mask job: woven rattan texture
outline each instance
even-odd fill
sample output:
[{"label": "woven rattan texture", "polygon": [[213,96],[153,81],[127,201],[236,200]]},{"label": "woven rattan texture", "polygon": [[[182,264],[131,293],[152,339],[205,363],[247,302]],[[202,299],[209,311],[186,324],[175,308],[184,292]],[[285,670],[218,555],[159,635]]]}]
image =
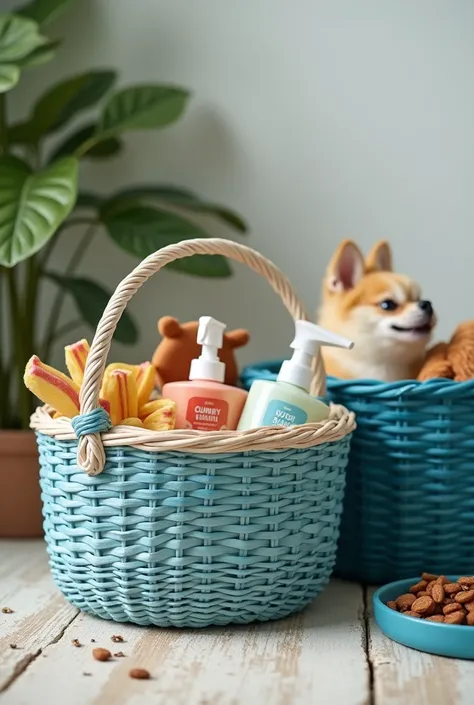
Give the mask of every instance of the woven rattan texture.
[{"label": "woven rattan texture", "polygon": [[77,465],[77,442],[59,440],[38,433],[46,536],[53,575],[57,584],[68,600],[79,608],[104,618],[146,625],[199,627],[280,618],[308,605],[328,581],[335,562],[350,437],[311,448],[204,455],[181,452],[150,452],[128,447],[107,447],[105,470],[98,476],[87,476]]},{"label": "woven rattan texture", "polygon": [[[328,396],[357,414],[357,428],[352,438],[336,572],[341,577],[372,583],[381,583],[418,575],[424,570],[445,574],[471,574],[474,570],[474,533],[471,529],[474,518],[474,381],[461,383],[440,379],[424,382],[398,382],[387,384],[374,381],[342,381],[328,379]],[[282,361],[270,363],[262,363],[244,371],[243,379],[247,387],[256,378],[274,379]]]},{"label": "woven rattan texture", "polygon": [[419,574],[423,570],[441,574],[471,574],[474,568],[474,533],[470,528],[474,519],[474,382],[459,383],[448,380],[435,380],[431,382],[408,384],[375,384],[333,382],[330,386],[330,395],[348,404],[358,415],[358,428],[353,440],[347,479],[348,484],[337,567],[338,575],[371,583],[380,583]]}]

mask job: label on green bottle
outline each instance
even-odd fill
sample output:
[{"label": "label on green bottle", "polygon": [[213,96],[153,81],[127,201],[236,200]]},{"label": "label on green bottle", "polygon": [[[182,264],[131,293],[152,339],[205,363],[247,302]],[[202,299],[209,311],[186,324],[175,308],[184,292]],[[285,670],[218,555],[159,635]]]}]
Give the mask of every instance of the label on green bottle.
[{"label": "label on green bottle", "polygon": [[261,424],[264,426],[278,425],[276,426],[287,426],[287,427],[306,423],[307,419],[307,413],[299,407],[277,399],[270,401],[265,411]]}]

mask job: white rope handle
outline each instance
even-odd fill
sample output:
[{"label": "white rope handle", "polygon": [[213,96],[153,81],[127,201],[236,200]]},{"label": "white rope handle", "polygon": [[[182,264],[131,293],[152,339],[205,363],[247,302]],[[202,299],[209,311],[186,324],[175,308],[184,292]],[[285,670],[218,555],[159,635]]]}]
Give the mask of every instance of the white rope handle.
[{"label": "white rope handle", "polygon": [[[95,333],[87,360],[82,387],[80,393],[80,412],[87,415],[98,407],[100,388],[113,335],[122,314],[131,298],[150,277],[166,265],[178,259],[198,254],[215,255],[219,254],[243,263],[265,278],[280,297],[293,319],[308,319],[305,309],[285,275],[270,261],[253,249],[232,241],[216,238],[190,240],[167,246],[147,257],[117,286],[104,311]],[[80,437],[78,445],[78,464],[89,474],[94,475],[101,472],[105,463],[104,447],[99,433],[92,433]],[[321,356],[319,354],[314,364],[314,374],[311,392],[319,396],[325,394],[325,371]]]}]

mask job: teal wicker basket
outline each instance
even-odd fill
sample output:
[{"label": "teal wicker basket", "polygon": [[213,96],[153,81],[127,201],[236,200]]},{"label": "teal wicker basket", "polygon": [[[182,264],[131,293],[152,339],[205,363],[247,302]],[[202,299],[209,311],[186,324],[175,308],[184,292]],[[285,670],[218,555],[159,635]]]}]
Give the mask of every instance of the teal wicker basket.
[{"label": "teal wicker basket", "polygon": [[[118,287],[103,314],[88,357],[81,393],[81,414],[73,420],[52,418],[48,408],[39,408],[31,419],[38,438],[45,533],[54,580],[67,599],[80,609],[106,619],[146,625],[194,627],[280,618],[306,606],[328,582],[335,562],[350,437],[355,417],[341,407],[333,407],[328,421],[296,427],[212,432],[185,430],[158,432],[127,426],[110,427],[108,416],[98,406],[98,394],[113,331],[128,301],[149,276],[174,259],[195,254],[221,254],[239,260],[267,278],[295,319],[306,315],[286,278],[268,260],[246,247],[223,240],[212,239],[190,241],[169,246],[145,259]],[[315,385],[324,384],[324,370],[319,366],[315,372]]]},{"label": "teal wicker basket", "polygon": [[[460,383],[442,379],[427,382],[407,381],[387,384],[371,380],[357,380],[345,381],[328,378],[328,398],[343,404],[357,414],[357,429],[352,440],[337,561],[335,571],[339,577],[376,584],[390,582],[426,571],[438,574],[472,574],[474,570],[474,533],[468,528],[474,518],[474,381]],[[244,386],[249,387],[255,378],[274,379],[281,365],[281,360],[245,368],[242,377]]]}]

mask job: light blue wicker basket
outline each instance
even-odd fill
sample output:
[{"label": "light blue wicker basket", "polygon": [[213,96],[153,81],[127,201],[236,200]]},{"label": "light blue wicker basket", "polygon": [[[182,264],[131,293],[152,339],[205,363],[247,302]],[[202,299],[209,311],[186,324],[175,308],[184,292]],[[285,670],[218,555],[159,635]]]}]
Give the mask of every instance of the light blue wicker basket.
[{"label": "light blue wicker basket", "polygon": [[[353,414],[336,408],[328,422],[284,429],[260,429],[244,432],[223,431],[212,433],[184,430],[159,433],[127,426],[110,427],[107,414],[98,408],[98,392],[113,331],[129,299],[148,277],[172,260],[192,254],[221,254],[235,258],[267,277],[295,319],[306,315],[287,280],[276,267],[252,250],[225,240],[197,240],[170,246],[149,257],[120,284],[103,314],[88,358],[81,395],[81,415],[72,420],[52,419],[46,408],[38,409],[31,419],[38,438],[46,538],[54,581],[72,605],[103,618],[146,625],[194,627],[280,618],[304,607],[319,593],[328,580],[334,567]],[[324,371],[319,368],[316,378],[324,381]]]},{"label": "light blue wicker basket", "polygon": [[[384,583],[419,574],[424,570],[439,574],[472,574],[474,570],[474,533],[470,527],[474,518],[474,381],[459,383],[443,379],[426,382],[397,382],[388,384],[367,380],[345,381],[328,378],[328,396],[357,414],[357,429],[352,440],[338,554],[335,572],[342,577],[370,583]],[[257,364],[243,371],[243,384],[248,388],[256,378],[275,379],[282,360]]]}]

